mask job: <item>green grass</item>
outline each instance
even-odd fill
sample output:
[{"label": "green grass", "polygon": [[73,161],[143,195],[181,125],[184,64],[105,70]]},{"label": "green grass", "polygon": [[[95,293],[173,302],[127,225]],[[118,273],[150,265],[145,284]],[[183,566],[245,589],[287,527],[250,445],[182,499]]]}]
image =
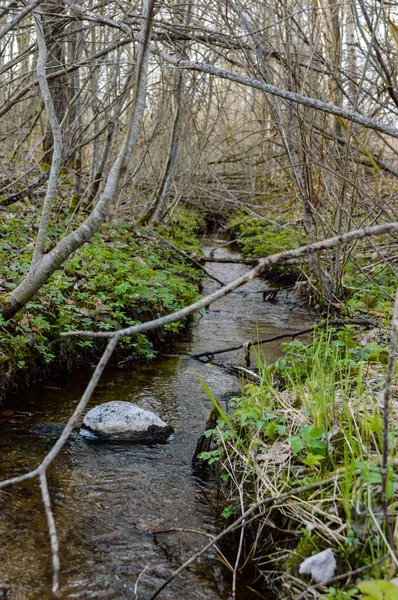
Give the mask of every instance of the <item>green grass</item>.
[{"label": "green grass", "polygon": [[[243,490],[246,508],[253,502],[338,476],[335,481],[299,495],[293,495],[265,514],[264,532],[257,549],[257,555],[279,557],[268,575],[272,580],[272,570],[283,571],[282,584],[290,583],[298,596],[310,585],[310,579],[299,574],[300,563],[309,556],[327,548],[332,548],[337,562],[337,575],[367,565],[373,565],[357,579],[337,582],[328,592],[327,598],[363,597],[355,584],[367,578],[383,579],[388,576],[391,561],[376,565],[372,564],[388,553],[380,502],[382,438],[383,424],[381,402],[383,392],[386,349],[373,342],[366,347],[359,346],[354,327],[346,327],[340,330],[316,331],[312,343],[305,344],[297,340],[283,345],[284,357],[269,366],[258,356],[260,384],[247,383],[242,390],[242,394],[230,401],[230,428],[224,419],[220,419],[217,427],[210,432],[215,437],[214,455],[207,457],[221,462],[224,472],[227,510],[225,516],[238,515],[239,490]],[[390,426],[390,467],[387,493],[394,528],[397,522],[398,477],[394,472],[392,461],[397,456],[396,419],[393,415]]]}]

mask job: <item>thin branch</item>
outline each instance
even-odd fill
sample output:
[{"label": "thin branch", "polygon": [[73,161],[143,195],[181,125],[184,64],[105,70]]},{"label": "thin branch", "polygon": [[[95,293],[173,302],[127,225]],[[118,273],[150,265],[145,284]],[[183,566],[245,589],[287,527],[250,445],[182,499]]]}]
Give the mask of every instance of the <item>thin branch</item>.
[{"label": "thin branch", "polygon": [[205,356],[211,356],[239,350],[245,348],[249,349],[253,346],[261,345],[286,338],[290,338],[294,339],[299,336],[313,332],[315,328],[324,328],[330,326],[342,326],[350,324],[373,326],[377,326],[377,323],[362,319],[352,320],[346,322],[341,320],[337,321],[326,321],[323,323],[316,323],[310,327],[296,331],[279,334],[259,340],[254,340],[240,344],[240,345],[230,347],[216,350],[211,350],[189,355],[190,358],[198,359]]},{"label": "thin branch", "polygon": [[381,502],[382,506],[387,540],[391,548],[395,553],[395,545],[388,509],[387,489],[388,479],[389,436],[390,414],[390,408],[391,388],[397,349],[398,323],[398,289],[397,291],[395,301],[394,311],[391,328],[391,336],[390,349],[383,398],[383,437],[382,468],[381,467],[382,483]]},{"label": "thin branch", "polygon": [[41,4],[45,0],[34,0],[29,4],[15,17],[4,26],[0,31],[0,40],[10,31],[26,16],[30,13]]},{"label": "thin branch", "polygon": [[291,91],[282,89],[268,83],[246,76],[206,63],[182,59],[168,54],[151,45],[150,50],[169,63],[173,64],[178,68],[202,72],[235,82],[246,86],[261,90],[267,93],[296,103],[305,106],[340,117],[347,120],[361,125],[367,128],[384,133],[396,138],[398,137],[398,129],[381,122],[376,119],[362,115],[358,112],[336,106],[318,99],[298,94]]},{"label": "thin branch", "polygon": [[52,555],[53,571],[53,581],[52,590],[54,594],[58,591],[59,585],[60,559],[59,561],[59,546],[54,517],[52,512],[50,496],[48,488],[47,480],[45,471],[41,471],[39,477],[40,481],[40,485],[43,503],[45,510],[50,538]]},{"label": "thin branch", "polygon": [[[209,305],[250,281],[261,275],[272,265],[283,263],[287,260],[314,254],[322,250],[332,248],[338,245],[376,235],[397,233],[398,229],[398,222],[394,222],[357,230],[341,234],[337,236],[295,249],[275,254],[259,260],[257,265],[247,273],[229,283],[215,292],[190,305],[171,314],[154,320],[129,327],[117,331],[122,336],[131,336],[160,327],[172,322],[178,321]],[[84,337],[113,337],[116,332],[72,331],[61,334],[63,336],[73,336],[78,335]]]}]

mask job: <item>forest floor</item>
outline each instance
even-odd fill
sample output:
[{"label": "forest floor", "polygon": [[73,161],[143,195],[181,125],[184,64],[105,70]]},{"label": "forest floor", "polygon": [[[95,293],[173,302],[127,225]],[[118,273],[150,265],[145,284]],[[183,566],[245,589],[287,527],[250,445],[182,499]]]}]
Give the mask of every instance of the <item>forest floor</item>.
[{"label": "forest floor", "polygon": [[[385,490],[389,509],[387,514],[382,500],[383,404],[389,348],[389,334],[396,283],[393,266],[389,269],[380,255],[370,257],[369,244],[364,244],[356,252],[356,263],[347,262],[343,281],[346,295],[338,315],[348,324],[333,327],[327,324],[328,315],[317,305],[321,327],[315,327],[308,344],[297,339],[283,345],[283,358],[267,365],[260,348],[257,354],[257,381],[252,379],[243,386],[241,395],[231,398],[227,414],[214,402],[219,415],[217,425],[206,433],[213,438],[212,449],[202,454],[203,459],[221,466],[227,505],[223,515],[232,520],[237,519],[250,507],[258,503],[257,515],[246,524],[246,551],[242,550],[241,563],[250,559],[256,568],[258,591],[270,589],[281,598],[317,598],[338,599],[359,598],[392,600],[398,598],[398,587],[389,581],[394,575],[397,563],[392,544],[397,544],[398,473],[396,469],[398,450],[396,401],[391,403],[392,416],[388,428],[388,472]],[[276,226],[241,214],[234,217],[230,226],[245,256],[262,256],[294,246],[303,238],[300,231],[293,236]],[[312,563],[303,565],[304,560],[323,551],[319,576]],[[398,399],[398,378],[395,370],[391,390],[392,400]],[[285,274],[298,276],[311,287],[305,272],[292,272],[285,266]],[[369,323],[367,327],[351,323],[364,315]],[[387,247],[388,241],[381,238],[378,243]],[[306,299],[315,306],[310,292]]]},{"label": "forest floor", "polygon": [[[61,271],[56,272],[35,297],[11,321],[0,320],[0,400],[8,393],[21,391],[31,382],[52,374],[94,362],[102,353],[103,341],[73,337],[61,338],[59,333],[76,330],[113,330],[132,325],[174,312],[199,298],[199,284],[203,274],[178,248],[189,253],[198,251],[205,223],[197,213],[180,211],[167,227],[159,227],[153,230],[139,228],[123,222],[114,223],[110,229],[104,229],[70,258]],[[29,268],[37,227],[37,215],[30,209],[18,208],[7,213],[5,222],[0,232],[0,261],[1,265],[0,293],[4,294],[15,287]],[[187,326],[187,321],[171,324],[146,335],[142,334],[121,340],[116,357],[117,362],[128,356],[145,359],[153,359],[160,344],[171,340],[173,336]],[[64,236],[65,220],[64,215],[52,227],[54,236]]]}]

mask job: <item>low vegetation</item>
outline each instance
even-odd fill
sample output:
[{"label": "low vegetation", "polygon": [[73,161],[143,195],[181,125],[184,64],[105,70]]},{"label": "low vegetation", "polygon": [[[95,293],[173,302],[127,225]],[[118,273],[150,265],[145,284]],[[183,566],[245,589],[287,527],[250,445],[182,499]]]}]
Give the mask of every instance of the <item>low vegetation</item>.
[{"label": "low vegetation", "polygon": [[[380,343],[374,340],[370,342],[351,325],[341,329],[315,330],[313,341],[306,345],[298,340],[283,345],[284,357],[269,366],[258,356],[259,384],[245,383],[240,396],[230,399],[228,415],[221,410],[217,427],[206,432],[215,438],[216,447],[201,456],[204,460],[222,462],[228,504],[224,516],[239,516],[241,509],[263,498],[277,496],[306,485],[309,490],[299,495],[293,495],[272,509],[263,510],[260,521],[262,531],[252,552],[259,570],[272,585],[284,589],[288,597],[296,597],[309,587],[310,579],[299,574],[299,566],[304,559],[327,548],[332,548],[337,562],[336,576],[368,565],[369,569],[356,578],[348,577],[323,590],[327,598],[362,597],[357,582],[370,578],[380,579],[389,574],[390,560],[381,561],[388,554],[387,541],[384,533],[380,495],[382,439],[382,398],[386,357],[383,333]],[[393,419],[390,434],[391,465],[388,492],[390,502],[396,503],[398,478],[393,472],[393,458],[397,455],[396,426]],[[312,484],[323,481],[324,485],[314,489]],[[393,530],[396,525],[394,509]]]},{"label": "low vegetation", "polygon": [[[279,219],[279,223],[273,215],[266,219],[262,219],[251,215],[247,215],[243,210],[233,214],[228,223],[228,225],[236,238],[238,246],[244,255],[249,258],[256,257],[263,257],[296,248],[308,242],[301,222],[283,222]],[[283,274],[296,277],[301,273],[297,265],[281,265],[273,265],[267,274],[268,278],[278,275]]]},{"label": "low vegetation", "polygon": [[[25,383],[30,379],[61,368],[70,368],[95,357],[103,345],[92,339],[60,338],[60,332],[78,330],[112,330],[138,323],[176,310],[198,299],[198,284],[202,275],[184,256],[170,246],[166,238],[174,245],[187,251],[196,251],[204,224],[198,215],[181,211],[167,229],[163,227],[156,231],[137,229],[133,225],[120,222],[98,234],[66,263],[62,271],[53,275],[50,280],[12,321],[0,323],[0,363],[1,395],[11,388]],[[35,228],[32,224],[32,212],[16,211],[7,215],[7,220],[0,232],[0,260],[3,264],[0,286],[3,294],[14,287],[28,269],[34,242]],[[176,333],[186,325],[182,322],[171,324],[149,336],[143,334],[122,340],[118,350],[119,354],[148,359],[155,357],[157,343],[165,340],[170,332]],[[19,250],[22,238],[24,242],[23,248]],[[10,254],[14,261],[8,261]]]},{"label": "low vegetation", "polygon": [[[253,558],[258,570],[271,587],[285,598],[322,598],[345,600],[349,598],[398,598],[398,588],[388,582],[394,571],[385,530],[381,496],[383,439],[383,418],[382,401],[388,358],[389,331],[396,283],[394,260],[385,261],[391,253],[387,240],[381,239],[374,242],[372,260],[367,241],[343,267],[339,314],[347,320],[360,317],[372,320],[368,329],[348,324],[342,327],[315,327],[311,339],[304,342],[297,339],[282,345],[283,356],[272,364],[267,364],[260,351],[257,356],[257,380],[242,383],[242,394],[229,400],[227,412],[213,399],[219,414],[218,425],[205,433],[213,439],[212,447],[199,456],[210,464],[220,463],[226,498],[225,517],[237,518],[251,505],[266,498],[277,497],[303,487],[305,492],[290,495],[272,508],[263,507],[257,520],[247,528],[248,539],[252,539],[247,555]],[[300,242],[300,238],[279,233],[274,225],[250,218],[240,230],[244,217],[239,213],[231,222],[238,234],[239,245],[247,256],[261,256],[292,247]],[[343,576],[334,582],[310,592],[311,578],[298,572],[301,564],[306,558],[328,548],[332,548],[337,564],[334,576]],[[398,454],[396,417],[393,405],[389,436],[389,467],[387,493],[393,532],[397,529],[398,478],[393,469]],[[301,264],[299,279],[309,279],[310,275]],[[398,379],[395,372],[392,389],[395,398],[398,390]]]}]

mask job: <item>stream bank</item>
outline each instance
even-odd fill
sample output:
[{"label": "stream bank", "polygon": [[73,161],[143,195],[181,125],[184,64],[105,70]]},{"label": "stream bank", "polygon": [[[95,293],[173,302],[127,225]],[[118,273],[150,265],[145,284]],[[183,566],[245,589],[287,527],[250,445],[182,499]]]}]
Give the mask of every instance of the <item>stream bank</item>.
[{"label": "stream bank", "polygon": [[[220,464],[225,483],[224,490],[228,505],[225,511],[234,522],[248,507],[258,506],[253,521],[246,529],[244,560],[249,554],[259,576],[282,599],[310,599],[318,594],[330,600],[368,597],[397,597],[397,588],[390,581],[396,570],[396,559],[391,549],[397,546],[396,533],[388,540],[388,531],[397,532],[396,504],[398,500],[396,402],[398,395],[398,379],[392,368],[388,386],[387,363],[392,364],[395,350],[390,350],[390,326],[396,283],[393,270],[380,262],[371,265],[372,277],[370,282],[364,269],[365,252],[359,264],[347,265],[347,276],[344,281],[350,284],[346,302],[339,307],[340,322],[325,321],[304,340],[300,337],[282,345],[283,355],[274,362],[258,363],[257,380],[253,380],[231,399],[226,416],[220,409],[217,427],[212,426],[213,445],[205,450],[204,459]],[[326,580],[312,579],[304,562],[325,551],[334,563]],[[249,256],[263,239],[264,222],[258,221],[241,243]],[[386,481],[381,468],[384,454],[388,460]],[[387,500],[383,506],[383,485]]]},{"label": "stream bank", "polygon": [[[179,210],[166,228],[161,226],[154,230],[145,230],[123,222],[113,223],[111,229],[100,232],[68,260],[61,271],[55,273],[30,302],[11,320],[6,322],[0,317],[0,402],[9,392],[19,393],[34,381],[91,364],[99,359],[103,350],[103,341],[75,337],[61,338],[59,333],[76,330],[114,330],[168,314],[193,302],[199,298],[198,290],[203,274],[186,256],[198,250],[206,223],[198,213]],[[4,225],[0,231],[0,299],[17,285],[29,267],[35,236],[36,213],[26,208],[8,212]],[[152,332],[121,340],[113,358],[118,362],[129,357],[150,360],[188,324],[186,320]],[[54,223],[54,229],[61,235],[58,225]],[[21,239],[25,243],[21,250]]]},{"label": "stream bank", "polygon": [[[191,462],[196,442],[202,432],[212,404],[199,383],[202,378],[217,397],[239,392],[239,381],[222,368],[189,359],[187,355],[255,338],[268,336],[287,330],[300,329],[308,323],[308,314],[288,300],[266,305],[261,298],[266,285],[265,281],[254,281],[210,307],[191,330],[182,334],[172,356],[158,356],[151,362],[128,362],[123,369],[108,368],[87,409],[99,403],[115,400],[131,401],[157,413],[176,429],[175,437],[169,444],[154,447],[87,444],[78,434],[74,434],[49,471],[49,483],[60,541],[61,575],[61,599],[78,598],[116,600],[134,597],[136,584],[139,598],[148,598],[167,576],[208,539],[204,536],[216,534],[223,525],[218,519],[217,491],[213,483],[200,480],[192,473]],[[51,566],[47,530],[41,508],[40,492],[35,481],[8,490],[0,496],[0,534],[3,540],[0,570],[0,582],[11,600],[50,598]],[[3,461],[0,466],[2,479],[25,471],[37,465],[53,442],[48,433],[43,436],[38,426],[66,421],[78,401],[91,372],[83,370],[64,377],[34,385],[11,406],[5,405],[0,425]],[[168,586],[160,597],[178,599],[227,599],[230,594],[230,579],[213,550]],[[212,274],[225,281],[234,279],[248,268],[242,265],[208,264]],[[225,240],[210,240],[218,256],[235,256],[225,245]],[[276,342],[265,348],[270,361],[280,356],[280,343]],[[223,358],[225,362],[243,362],[239,351]],[[251,593],[243,583],[237,598],[248,600]],[[211,281],[206,283],[203,293],[209,293],[219,286]],[[184,530],[201,530],[201,535]]]}]

